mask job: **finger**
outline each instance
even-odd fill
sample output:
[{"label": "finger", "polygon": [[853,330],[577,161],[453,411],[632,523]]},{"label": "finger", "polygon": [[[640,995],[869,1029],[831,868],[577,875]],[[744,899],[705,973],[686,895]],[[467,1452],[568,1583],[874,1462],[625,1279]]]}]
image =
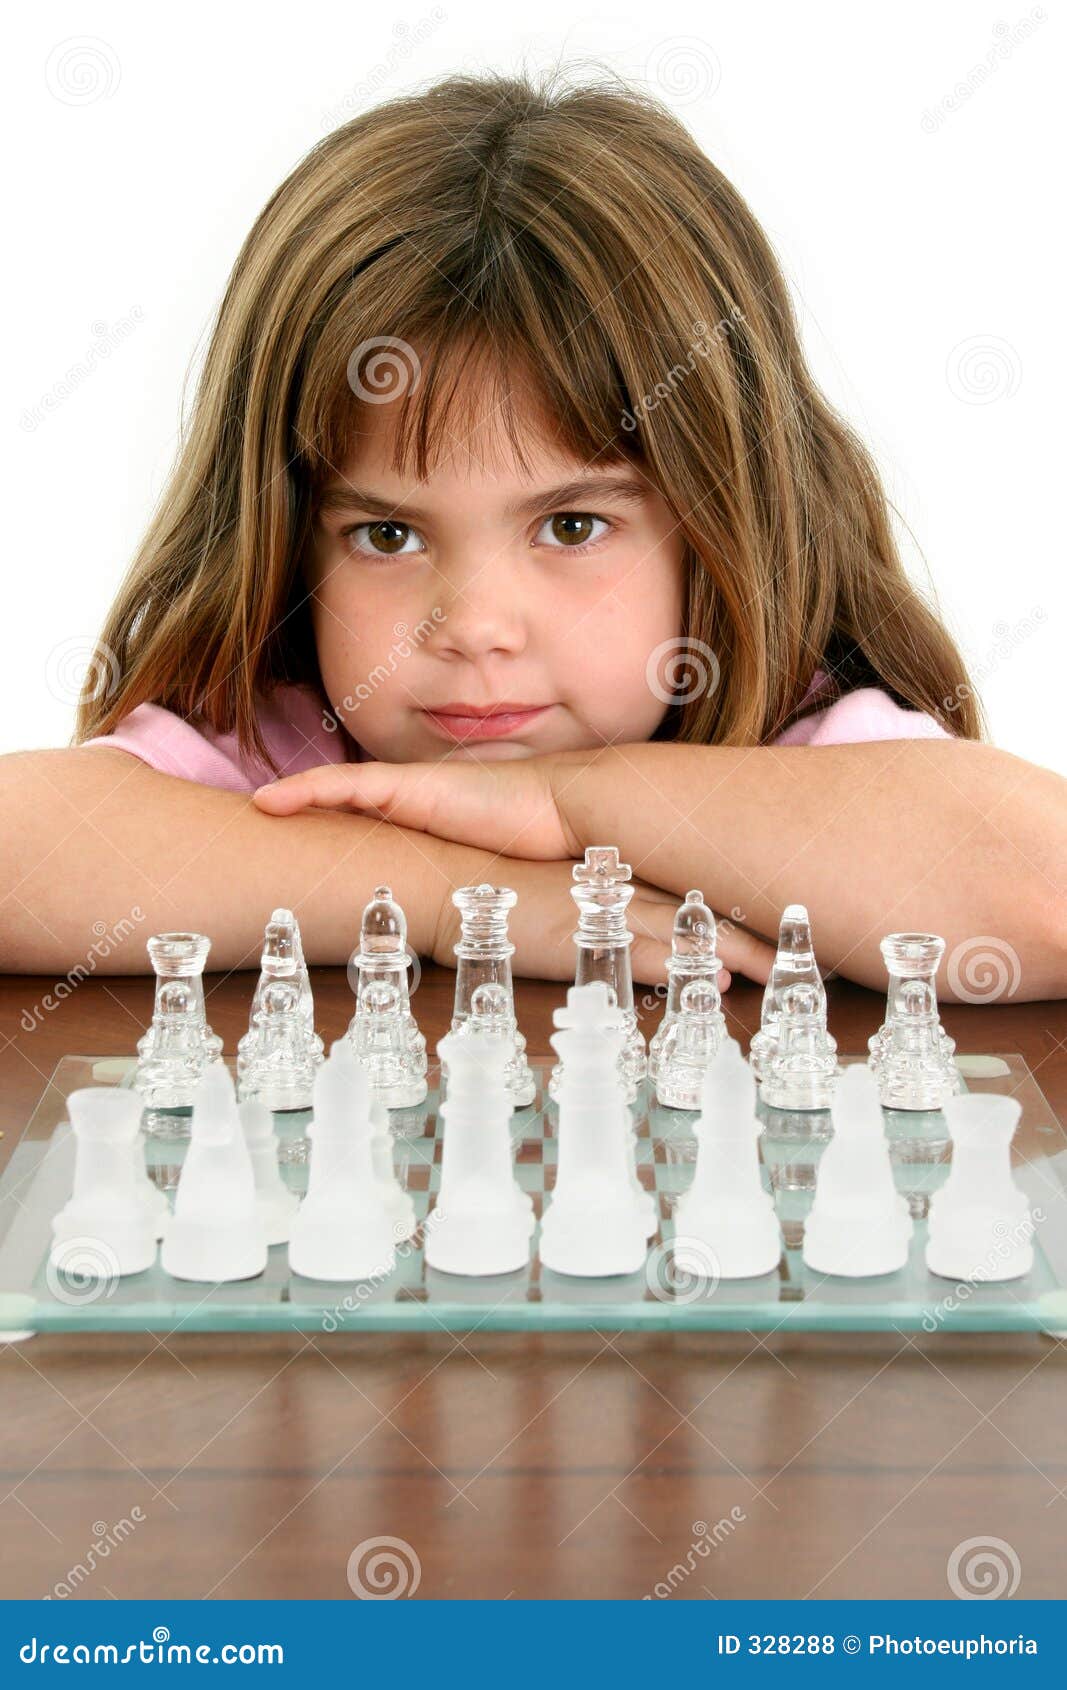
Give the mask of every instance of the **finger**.
[{"label": "finger", "polygon": [[731,927],[729,931],[722,934],[718,948],[720,954],[733,970],[743,973],[749,979],[760,984],[765,984],[775,960],[775,949],[763,940],[737,927]]},{"label": "finger", "polygon": [[299,772],[260,787],[252,795],[256,806],[268,813],[287,816],[309,807],[375,809],[385,795],[382,777],[369,772],[389,765],[326,765]]}]

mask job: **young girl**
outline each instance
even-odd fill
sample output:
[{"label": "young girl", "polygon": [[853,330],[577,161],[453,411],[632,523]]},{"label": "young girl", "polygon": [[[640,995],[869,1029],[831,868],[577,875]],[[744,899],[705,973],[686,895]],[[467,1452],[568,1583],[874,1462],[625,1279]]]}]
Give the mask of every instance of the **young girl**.
[{"label": "young girl", "polygon": [[573,974],[571,864],[590,843],[615,843],[634,870],[635,977],[661,980],[677,901],[694,885],[724,914],[723,963],[763,980],[781,906],[806,901],[825,966],[880,988],[880,936],[907,927],[945,934],[949,964],[978,935],[1018,959],[1017,998],[1067,991],[1067,782],[980,742],[980,711],[955,644],[904,574],[871,458],[813,384],[775,256],[745,203],[668,111],[612,82],[574,87],[461,76],[372,110],[324,138],[271,197],[239,254],[213,333],[187,438],[152,525],[101,634],[101,666],[87,680],[72,748],[6,759],[12,829],[2,961],[9,969],[58,970],[83,953],[90,924],[127,922],[106,967],[143,970],[148,933],[180,926],[212,935],[212,967],[253,966],[266,914],[279,903],[297,907],[310,961],[344,962],[374,884],[387,880],[407,910],[413,946],[450,965],[457,924],[451,889],[488,878],[517,888],[515,972],[564,980]]}]

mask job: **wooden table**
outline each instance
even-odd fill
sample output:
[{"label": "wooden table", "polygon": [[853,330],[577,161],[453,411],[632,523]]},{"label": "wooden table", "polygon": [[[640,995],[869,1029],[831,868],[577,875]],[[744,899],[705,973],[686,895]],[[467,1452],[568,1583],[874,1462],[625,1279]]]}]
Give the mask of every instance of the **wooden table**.
[{"label": "wooden table", "polygon": [[[1021,1564],[1020,1597],[1054,1598],[1066,1592],[1061,1547],[1067,1522],[1067,1346],[1036,1336],[621,1335],[608,1327],[590,1334],[41,1336],[1,1348],[3,1597],[39,1597],[65,1587],[89,1597],[352,1598],[346,1570],[354,1548],[380,1536],[404,1540],[419,1560],[419,1597],[638,1598],[659,1588],[674,1597],[947,1597],[947,1559],[964,1539],[995,1537],[1007,1541]],[[65,1053],[128,1054],[151,1014],[150,978],[88,979],[52,1012],[21,1020],[54,982],[10,976],[0,981],[0,1158],[6,1159],[58,1058]],[[962,1049],[1023,1053],[1060,1118],[1067,1119],[1067,1005],[946,1006],[943,1018]],[[881,1016],[875,995],[834,982],[830,1018],[842,1051],[859,1050]],[[207,977],[210,1019],[231,1052],[245,1026],[253,976]],[[522,980],[516,998],[531,1054],[543,1058],[561,987]],[[414,1005],[431,1049],[451,1016],[454,975],[427,965]],[[352,1004],[343,969],[314,970],[320,1029],[328,1040],[343,1031]],[[738,983],[727,997],[734,1032],[749,1034],[758,1023],[760,990]],[[649,1034],[659,1007],[642,1014]]]}]

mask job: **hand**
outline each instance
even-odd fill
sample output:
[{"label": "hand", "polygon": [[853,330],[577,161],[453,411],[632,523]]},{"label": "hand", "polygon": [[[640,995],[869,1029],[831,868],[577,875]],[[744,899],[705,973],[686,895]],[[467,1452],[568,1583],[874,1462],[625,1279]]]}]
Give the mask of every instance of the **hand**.
[{"label": "hand", "polygon": [[392,763],[379,761],[324,765],[289,776],[259,788],[252,796],[258,808],[274,815],[289,815],[308,808],[351,809],[457,843],[528,860],[581,858],[585,847],[573,835],[555,795],[580,768],[557,767],[558,759],[548,755],[493,763],[448,759],[428,762]]}]

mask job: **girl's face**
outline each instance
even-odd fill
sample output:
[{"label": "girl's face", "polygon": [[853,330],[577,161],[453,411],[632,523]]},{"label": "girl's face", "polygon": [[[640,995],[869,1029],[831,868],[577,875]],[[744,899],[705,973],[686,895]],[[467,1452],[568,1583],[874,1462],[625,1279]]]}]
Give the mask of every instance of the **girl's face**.
[{"label": "girl's face", "polygon": [[413,485],[391,469],[389,405],[364,406],[365,422],[343,471],[330,482],[320,503],[306,572],[322,683],[337,716],[370,759],[403,762],[456,756],[498,760],[649,738],[667,710],[657,648],[680,639],[684,604],[683,539],[665,503],[637,468],[622,464],[585,466],[542,445],[527,450],[531,468],[523,473],[505,437],[489,449],[485,423],[441,459],[427,480]]}]

